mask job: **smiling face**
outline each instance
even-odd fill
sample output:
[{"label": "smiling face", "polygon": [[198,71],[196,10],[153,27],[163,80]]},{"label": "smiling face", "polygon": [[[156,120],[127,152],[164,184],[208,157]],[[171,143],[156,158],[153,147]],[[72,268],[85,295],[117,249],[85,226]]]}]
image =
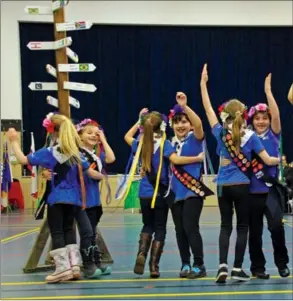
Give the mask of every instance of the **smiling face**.
[{"label": "smiling face", "polygon": [[172,121],[173,125],[173,128],[174,132],[178,139],[182,139],[183,138],[189,133],[192,128],[191,124],[189,120],[185,114],[178,114],[177,116],[176,114]]},{"label": "smiling face", "polygon": [[93,149],[98,142],[99,140],[98,132],[99,134],[99,128],[96,126],[92,125],[88,125],[84,127],[80,136],[83,143],[83,144],[86,148]]},{"label": "smiling face", "polygon": [[259,112],[255,114],[253,118],[253,127],[255,131],[258,135],[260,135],[267,131],[269,129],[271,121],[270,120],[269,114],[265,112]]}]

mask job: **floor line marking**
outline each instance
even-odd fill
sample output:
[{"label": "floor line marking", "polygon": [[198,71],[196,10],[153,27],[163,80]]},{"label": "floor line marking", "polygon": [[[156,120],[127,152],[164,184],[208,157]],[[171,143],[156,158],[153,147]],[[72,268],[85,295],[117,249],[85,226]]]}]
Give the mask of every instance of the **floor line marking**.
[{"label": "floor line marking", "polygon": [[39,231],[39,228],[35,228],[35,229],[30,230],[16,234],[12,236],[11,236],[1,239],[1,243],[4,244],[9,242],[26,236],[30,234],[32,234]]}]

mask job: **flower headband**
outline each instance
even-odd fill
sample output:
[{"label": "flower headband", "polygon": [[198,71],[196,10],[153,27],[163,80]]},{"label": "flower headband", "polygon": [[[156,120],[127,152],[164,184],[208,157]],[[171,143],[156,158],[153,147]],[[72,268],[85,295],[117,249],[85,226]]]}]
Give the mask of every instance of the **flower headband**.
[{"label": "flower headband", "polygon": [[173,108],[172,110],[171,108],[169,115],[168,114],[169,122],[170,127],[172,127],[172,119],[173,119],[175,115],[184,113],[184,111],[180,105],[176,104]]},{"label": "flower headband", "polygon": [[[168,120],[167,116],[163,114],[160,114],[162,119],[161,125],[160,126],[160,130],[164,132],[166,131],[167,124]],[[141,115],[138,122],[140,134],[141,133],[143,132],[143,126],[144,120],[146,115],[150,113],[148,112],[146,112],[142,114]]]},{"label": "flower headband", "polygon": [[83,120],[79,123],[76,125],[76,129],[78,133],[79,132],[83,129],[88,125],[92,125],[97,127],[101,130],[103,130],[99,124],[95,121],[91,119],[85,119]]},{"label": "flower headband", "polygon": [[54,113],[50,112],[52,113],[47,114],[45,119],[44,119],[42,124],[46,129],[48,133],[54,133],[55,127],[55,125],[53,121],[52,123],[52,118],[54,115]]},{"label": "flower headband", "polygon": [[[219,114],[222,121],[224,123],[226,122],[227,118],[231,117],[229,113],[226,110],[225,112],[225,108],[228,102],[226,102],[222,104],[218,109]],[[243,118],[246,120],[248,119],[247,108],[245,105],[244,111],[242,113],[240,112]]]},{"label": "flower headband", "polygon": [[268,105],[264,103],[260,103],[255,106],[252,106],[249,111],[248,116],[250,119],[254,117],[255,114],[259,112],[268,113],[270,116],[270,110],[268,106],[266,106]]}]

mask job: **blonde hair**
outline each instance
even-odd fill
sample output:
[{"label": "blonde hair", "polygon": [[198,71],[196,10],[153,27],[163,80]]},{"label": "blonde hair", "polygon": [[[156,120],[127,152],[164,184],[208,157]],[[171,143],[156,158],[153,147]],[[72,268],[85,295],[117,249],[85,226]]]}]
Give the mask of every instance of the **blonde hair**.
[{"label": "blonde hair", "polygon": [[245,105],[238,100],[236,99],[232,99],[226,104],[224,109],[229,115],[229,116],[232,120],[232,137],[233,143],[236,149],[236,153],[240,151],[241,139],[241,129],[245,121],[244,120],[243,114],[246,108]]},{"label": "blonde hair", "polygon": [[154,145],[153,141],[154,139],[153,134],[155,133],[159,133],[161,134],[160,126],[163,120],[161,114],[157,112],[150,112],[150,113],[144,116],[142,124],[143,130],[143,140],[141,157],[142,159],[142,167],[144,171],[146,171],[150,172],[151,170],[151,162],[154,149]]},{"label": "blonde hair", "polygon": [[55,114],[51,117],[51,121],[55,124],[55,130],[58,134],[59,146],[62,153],[70,158],[69,161],[71,164],[80,163],[81,161],[79,149],[82,145],[81,140],[79,136],[75,127],[70,119],[63,115],[59,114]]}]

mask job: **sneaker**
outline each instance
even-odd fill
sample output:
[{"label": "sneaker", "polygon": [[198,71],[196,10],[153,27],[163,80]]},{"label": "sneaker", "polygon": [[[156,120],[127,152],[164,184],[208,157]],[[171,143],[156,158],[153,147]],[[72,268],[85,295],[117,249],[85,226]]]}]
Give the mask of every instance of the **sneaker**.
[{"label": "sneaker", "polygon": [[228,275],[228,268],[223,266],[224,267],[220,267],[217,274],[215,282],[218,283],[225,283],[226,281],[226,279]]},{"label": "sneaker", "polygon": [[250,276],[245,273],[242,269],[233,270],[235,269],[233,269],[231,273],[231,278],[235,280],[242,281],[248,281],[250,280]]},{"label": "sneaker", "polygon": [[188,274],[189,274],[191,269],[190,266],[191,265],[186,265],[188,264],[184,265],[181,269],[180,274],[179,273],[180,278],[186,278]]},{"label": "sneaker", "polygon": [[290,271],[288,267],[286,266],[283,268],[278,268],[279,275],[283,278],[285,278],[289,276],[290,275]]},{"label": "sneaker", "polygon": [[206,270],[204,265],[200,265],[202,266],[194,266],[191,270],[187,277],[189,279],[191,279],[202,278],[206,276]]},{"label": "sneaker", "polygon": [[270,274],[269,274],[264,271],[259,272],[261,271],[252,271],[252,276],[257,278],[260,279],[268,279],[270,278]]}]

